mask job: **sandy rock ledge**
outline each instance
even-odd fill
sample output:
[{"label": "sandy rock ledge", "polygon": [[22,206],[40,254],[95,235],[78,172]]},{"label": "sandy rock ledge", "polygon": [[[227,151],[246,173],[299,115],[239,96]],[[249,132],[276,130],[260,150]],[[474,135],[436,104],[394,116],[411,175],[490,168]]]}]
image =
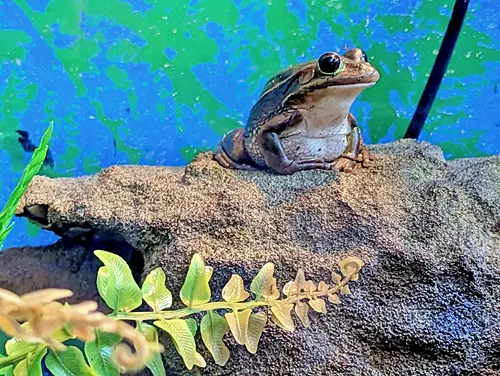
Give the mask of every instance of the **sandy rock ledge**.
[{"label": "sandy rock ledge", "polygon": [[[232,273],[240,274],[247,285],[265,262],[274,262],[279,288],[294,277],[297,268],[303,268],[307,277],[316,281],[327,279],[341,258],[354,255],[366,261],[359,280],[351,284],[352,295],[343,298],[341,306],[327,303],[328,315],[311,314],[312,327],[305,329],[299,325],[295,333],[287,333],[269,322],[264,331],[257,355],[251,355],[227,335],[226,342],[231,352],[231,359],[225,367],[216,366],[199,340],[199,349],[209,365],[200,374],[209,375],[491,375],[500,373],[500,156],[445,161],[440,149],[430,144],[403,140],[370,147],[377,157],[370,168],[358,169],[352,174],[308,170],[288,177],[265,173],[226,170],[213,161],[210,153],[202,153],[186,168],[131,166],[114,166],[88,177],[51,179],[44,177],[35,178],[19,205],[17,215],[27,216],[44,228],[61,236],[66,242],[41,251],[71,258],[71,249],[81,249],[74,243],[85,244],[88,252],[96,245],[88,239],[105,238],[110,248],[133,247],[143,259],[131,257],[131,267],[143,276],[159,265],[167,274],[167,283],[179,303],[178,294],[192,254],[198,251],[214,269],[211,285],[216,298]],[[75,288],[64,284],[72,278],[95,281],[95,266],[78,266],[78,271],[70,270],[72,263],[58,261],[60,269],[73,275],[70,279],[53,270],[53,286]],[[166,354],[169,375],[196,374],[187,370],[164,335],[162,339],[169,349]],[[27,255],[19,250],[7,250],[1,256],[4,263],[8,254]],[[5,270],[0,273],[2,287],[12,271]],[[30,288],[38,287],[36,274],[31,276]],[[78,296],[87,298],[96,294],[89,290]],[[28,282],[18,275],[19,287]]]}]

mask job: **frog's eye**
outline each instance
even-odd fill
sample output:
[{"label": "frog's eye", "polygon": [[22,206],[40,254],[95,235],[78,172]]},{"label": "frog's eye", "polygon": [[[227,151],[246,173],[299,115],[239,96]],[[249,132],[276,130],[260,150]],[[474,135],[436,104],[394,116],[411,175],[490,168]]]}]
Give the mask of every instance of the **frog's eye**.
[{"label": "frog's eye", "polygon": [[333,53],[324,53],[318,60],[317,65],[321,73],[329,75],[333,75],[337,73],[342,66],[342,60],[337,54]]},{"label": "frog's eye", "polygon": [[368,62],[368,58],[365,52],[361,50],[361,57],[364,62]]}]

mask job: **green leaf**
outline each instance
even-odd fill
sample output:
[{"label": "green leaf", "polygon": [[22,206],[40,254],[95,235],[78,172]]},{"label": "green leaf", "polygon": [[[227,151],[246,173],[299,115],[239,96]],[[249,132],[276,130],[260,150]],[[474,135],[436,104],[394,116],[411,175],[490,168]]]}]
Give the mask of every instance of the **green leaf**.
[{"label": "green leaf", "polygon": [[0,249],[2,248],[3,242],[12,229],[11,220],[15,213],[16,208],[19,201],[26,190],[33,177],[37,175],[42,166],[47,154],[49,141],[52,136],[53,128],[53,123],[52,121],[43,136],[40,145],[34,151],[31,158],[14,190],[11,194],[0,215]]},{"label": "green leaf", "polygon": [[197,324],[195,320],[191,318],[187,318],[189,319],[185,319],[185,320],[192,335],[194,337],[196,336],[197,328],[198,330]]},{"label": "green leaf", "polygon": [[196,305],[207,303],[211,297],[211,291],[208,283],[209,279],[210,271],[206,268],[203,260],[199,254],[194,254],[192,258],[186,278],[180,292],[180,297],[183,303],[190,308]]},{"label": "green leaf", "polygon": [[273,276],[274,272],[274,263],[267,262],[262,268],[253,280],[250,286],[250,290],[255,294],[257,300],[265,299],[270,300],[274,300],[279,298],[279,292],[276,286],[276,280]]},{"label": "green leaf", "polygon": [[[166,374],[162,359],[161,354],[157,352],[153,352],[152,357],[146,362],[146,366],[147,366],[154,376],[165,376]],[[141,332],[149,342],[158,343],[158,336],[157,329],[153,326],[143,322],[137,322],[137,330]]]},{"label": "green leaf", "polygon": [[[14,366],[12,365],[7,365],[3,366],[0,366],[0,375],[5,375],[10,372],[12,373]],[[0,359],[6,358],[6,356],[0,353]]]},{"label": "green leaf", "polygon": [[161,268],[156,268],[147,276],[142,286],[142,296],[144,300],[155,312],[163,310],[170,307],[172,303],[172,295],[170,291],[166,288],[165,284],[166,278],[165,274]]},{"label": "green leaf", "polygon": [[41,363],[42,359],[47,352],[47,348],[43,348],[33,353],[28,353],[25,358],[16,365],[13,371],[13,376],[42,376],[42,368]]},{"label": "green leaf", "polygon": [[98,275],[97,280],[98,289],[99,293],[104,292],[101,296],[109,307],[116,311],[120,311],[129,312],[140,306],[142,302],[142,295],[141,290],[135,281],[133,277],[130,269],[126,262],[120,257],[112,253],[100,250],[96,250],[94,253],[104,264],[106,269]]},{"label": "green leaf", "polygon": [[[14,226],[14,223],[10,223],[6,228],[0,224],[0,251],[2,248],[2,246],[5,240],[12,230]],[[7,222],[6,216],[4,220],[3,218],[2,220],[4,223]]]},{"label": "green leaf", "polygon": [[0,375],[6,375],[13,374],[14,365],[10,365],[2,368],[0,368]]},{"label": "green leaf", "polygon": [[200,325],[200,330],[203,342],[212,355],[215,363],[221,366],[225,365],[229,359],[230,355],[229,350],[223,341],[223,337],[229,328],[227,321],[220,315],[211,310],[202,318]]},{"label": "green leaf", "polygon": [[190,371],[195,364],[201,367],[205,367],[206,363],[204,359],[196,350],[196,346],[194,337],[192,333],[192,330],[186,321],[181,319],[174,319],[170,320],[155,321],[154,325],[166,331],[171,337],[177,351],[183,359],[186,366]]},{"label": "green leaf", "polygon": [[96,376],[97,374],[91,370],[85,361],[83,354],[76,346],[68,346],[65,351],[50,351],[46,358],[46,366],[52,374],[59,376]]},{"label": "green leaf", "polygon": [[107,267],[103,266],[98,269],[96,285],[100,296],[104,299],[105,296],[107,296],[107,289],[109,276],[109,272]]},{"label": "green leaf", "polygon": [[95,330],[95,340],[86,342],[84,346],[85,354],[89,362],[89,364],[96,373],[100,376],[119,376],[120,374],[118,369],[112,360],[112,352],[115,346],[121,341],[122,337],[116,334],[104,332],[99,330]]},{"label": "green leaf", "polygon": [[264,312],[260,312],[253,314],[251,314],[249,319],[248,326],[247,340],[245,343],[246,348],[250,353],[254,354],[257,352],[258,346],[259,341],[264,328],[267,321],[267,314]]}]

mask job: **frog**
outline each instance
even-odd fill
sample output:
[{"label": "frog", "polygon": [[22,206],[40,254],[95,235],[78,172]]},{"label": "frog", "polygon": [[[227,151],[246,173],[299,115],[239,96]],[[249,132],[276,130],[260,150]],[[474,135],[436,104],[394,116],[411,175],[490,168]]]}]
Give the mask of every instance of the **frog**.
[{"label": "frog", "polygon": [[278,73],[267,82],[256,102],[251,108],[245,127],[238,127],[224,134],[213,155],[220,165],[229,169],[252,170],[267,170],[278,174],[287,175],[306,170],[316,169],[352,172],[358,164],[367,168],[374,159],[364,143],[358,122],[350,111],[351,105],[362,91],[376,84],[380,77],[380,73],[368,60],[366,53],[362,49],[355,47],[342,54],[335,52],[325,52],[317,59],[295,65]]}]

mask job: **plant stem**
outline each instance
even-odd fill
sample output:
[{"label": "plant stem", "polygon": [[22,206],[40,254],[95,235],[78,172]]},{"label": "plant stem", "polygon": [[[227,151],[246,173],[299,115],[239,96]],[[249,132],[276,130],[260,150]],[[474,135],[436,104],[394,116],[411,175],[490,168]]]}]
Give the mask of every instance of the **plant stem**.
[{"label": "plant stem", "polygon": [[111,315],[112,319],[123,320],[139,321],[166,319],[177,319],[201,312],[222,309],[231,309],[235,311],[262,306],[271,306],[291,304],[306,298],[325,296],[336,293],[349,283],[355,273],[353,273],[346,276],[339,284],[332,288],[325,291],[318,291],[307,293],[305,292],[279,300],[265,300],[242,302],[210,302],[203,304],[197,305],[191,308],[184,308],[170,311],[148,312],[139,312],[119,313]]}]

